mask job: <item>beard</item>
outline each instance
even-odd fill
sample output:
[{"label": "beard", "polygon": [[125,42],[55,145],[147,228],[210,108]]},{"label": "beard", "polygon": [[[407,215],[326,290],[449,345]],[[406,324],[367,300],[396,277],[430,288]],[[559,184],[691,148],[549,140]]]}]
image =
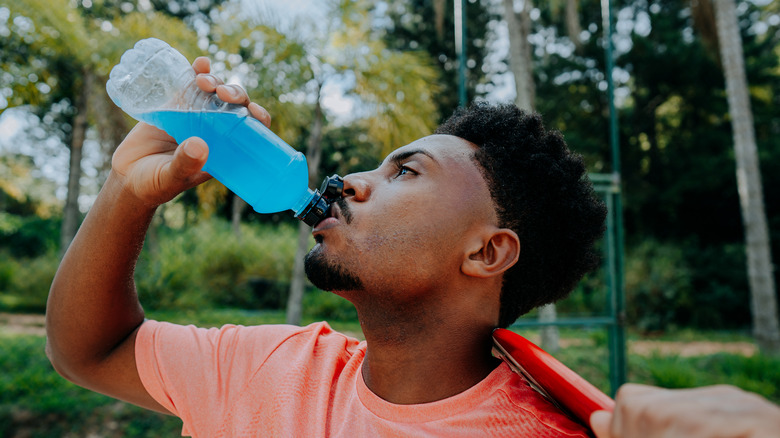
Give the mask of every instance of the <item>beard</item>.
[{"label": "beard", "polygon": [[318,288],[327,291],[350,291],[362,289],[362,282],[357,276],[348,271],[342,266],[338,265],[332,261],[326,259],[319,246],[315,246],[306,256],[304,260],[305,273],[313,285]]}]

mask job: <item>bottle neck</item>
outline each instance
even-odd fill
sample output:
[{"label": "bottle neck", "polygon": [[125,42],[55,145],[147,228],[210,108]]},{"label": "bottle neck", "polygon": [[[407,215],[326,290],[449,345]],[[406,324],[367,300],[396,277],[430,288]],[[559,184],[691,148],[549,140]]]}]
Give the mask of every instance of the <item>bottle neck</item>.
[{"label": "bottle neck", "polygon": [[308,225],[312,227],[326,216],[330,203],[322,194],[319,190],[314,190],[308,189],[308,193],[300,199],[302,202],[299,201],[299,206],[294,209],[296,218],[299,219]]},{"label": "bottle neck", "polygon": [[320,197],[320,194],[318,190],[313,190],[308,187],[306,191],[296,203],[292,210],[294,211],[296,217],[298,217],[304,213],[306,209]]}]

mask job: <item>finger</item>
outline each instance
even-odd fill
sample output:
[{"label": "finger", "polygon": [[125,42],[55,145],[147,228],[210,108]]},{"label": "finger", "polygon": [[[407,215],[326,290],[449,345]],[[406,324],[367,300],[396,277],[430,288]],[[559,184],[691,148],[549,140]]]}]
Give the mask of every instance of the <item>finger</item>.
[{"label": "finger", "polygon": [[642,436],[637,434],[642,432],[644,425],[648,418],[653,419],[658,418],[659,408],[668,405],[664,400],[669,391],[662,388],[639,384],[628,383],[623,385],[618,389],[615,399],[615,408],[609,425],[610,437],[619,437]]},{"label": "finger", "polygon": [[590,425],[593,432],[597,438],[611,438],[610,427],[612,419],[612,413],[606,411],[600,410],[592,413],[590,417]]},{"label": "finger", "polygon": [[231,85],[221,85],[215,88],[218,97],[225,102],[247,106],[250,102],[249,96],[243,88],[237,85],[229,84]]},{"label": "finger", "polygon": [[205,74],[210,73],[210,58],[203,56],[196,58],[193,63],[193,68],[197,74]]},{"label": "finger", "polygon": [[248,105],[248,109],[250,114],[266,126],[270,128],[271,122],[271,117],[269,112],[264,108],[256,103],[252,102]]},{"label": "finger", "polygon": [[218,86],[222,85],[223,83],[220,79],[210,74],[198,74],[196,77],[196,83],[201,90],[208,93],[212,93],[216,92]]},{"label": "finger", "polygon": [[208,156],[208,147],[202,139],[193,137],[184,141],[177,149],[164,177],[163,178],[168,179],[168,183],[177,186],[183,190],[191,186],[208,179],[201,170]]},{"label": "finger", "polygon": [[620,387],[615,397],[624,397],[629,398],[645,394],[659,392],[664,390],[660,388],[652,386],[634,383],[626,383]]}]

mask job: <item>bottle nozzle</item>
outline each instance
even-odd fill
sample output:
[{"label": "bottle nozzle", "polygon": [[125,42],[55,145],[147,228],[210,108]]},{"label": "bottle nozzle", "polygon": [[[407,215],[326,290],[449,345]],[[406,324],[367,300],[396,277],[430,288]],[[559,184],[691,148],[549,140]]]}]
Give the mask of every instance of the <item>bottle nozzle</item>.
[{"label": "bottle nozzle", "polygon": [[325,178],[319,190],[315,190],[315,192],[310,203],[304,209],[302,213],[296,216],[299,219],[310,226],[314,226],[327,215],[327,212],[331,204],[342,197],[343,187],[343,181],[342,177],[335,175]]}]

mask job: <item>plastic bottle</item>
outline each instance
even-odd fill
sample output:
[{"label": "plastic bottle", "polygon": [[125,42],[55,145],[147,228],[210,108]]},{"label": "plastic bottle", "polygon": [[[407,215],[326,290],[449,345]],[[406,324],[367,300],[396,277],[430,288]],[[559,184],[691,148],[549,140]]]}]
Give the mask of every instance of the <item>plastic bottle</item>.
[{"label": "plastic bottle", "polygon": [[183,55],[161,40],[150,38],[139,41],[121,57],[120,63],[112,69],[106,88],[110,98],[130,116],[164,130],[180,143],[189,137],[198,136],[209,145],[209,155],[203,169],[252,206],[256,212],[265,213],[293,210],[295,216],[312,226],[325,216],[328,207],[341,193],[341,178],[337,176],[326,178],[320,191],[308,188],[308,170],[305,156],[291,147],[260,122],[252,117],[244,106],[222,102],[215,94],[202,91],[195,83],[195,73],[190,63]]}]

